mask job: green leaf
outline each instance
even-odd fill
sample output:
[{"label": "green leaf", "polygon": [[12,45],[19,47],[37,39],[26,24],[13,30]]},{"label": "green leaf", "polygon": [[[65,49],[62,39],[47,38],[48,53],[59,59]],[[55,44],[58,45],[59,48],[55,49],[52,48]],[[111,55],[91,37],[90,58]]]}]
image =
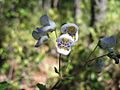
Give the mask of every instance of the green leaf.
[{"label": "green leaf", "polygon": [[9,84],[5,81],[4,82],[0,82],[0,90],[6,90],[6,88],[7,88]]},{"label": "green leaf", "polygon": [[46,86],[42,84],[38,83],[37,86],[39,89],[40,90],[46,90]]},{"label": "green leaf", "polygon": [[56,67],[54,67],[54,71],[59,74],[59,73]]}]

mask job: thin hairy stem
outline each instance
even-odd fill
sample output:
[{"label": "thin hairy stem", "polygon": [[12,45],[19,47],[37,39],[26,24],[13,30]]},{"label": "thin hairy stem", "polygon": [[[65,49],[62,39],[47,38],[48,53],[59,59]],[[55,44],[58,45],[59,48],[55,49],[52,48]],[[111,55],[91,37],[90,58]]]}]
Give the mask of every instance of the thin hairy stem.
[{"label": "thin hairy stem", "polygon": [[105,54],[94,58],[87,61],[84,65],[85,66],[90,62],[91,62],[97,59],[102,58],[110,54],[112,52]]},{"label": "thin hairy stem", "polygon": [[56,89],[57,85],[58,87],[61,82],[61,80],[58,80],[50,90],[52,90]]},{"label": "thin hairy stem", "polygon": [[66,73],[70,72],[69,71],[69,67],[71,62],[70,58],[70,54],[67,56],[68,60],[66,69]]},{"label": "thin hairy stem", "polygon": [[98,42],[97,44],[93,50],[89,55],[86,60],[89,60],[90,56],[93,54],[96,49],[98,45]]},{"label": "thin hairy stem", "polygon": [[61,54],[59,54],[59,75],[61,78]]},{"label": "thin hairy stem", "polygon": [[55,32],[56,40],[58,36],[56,30],[53,32]]}]

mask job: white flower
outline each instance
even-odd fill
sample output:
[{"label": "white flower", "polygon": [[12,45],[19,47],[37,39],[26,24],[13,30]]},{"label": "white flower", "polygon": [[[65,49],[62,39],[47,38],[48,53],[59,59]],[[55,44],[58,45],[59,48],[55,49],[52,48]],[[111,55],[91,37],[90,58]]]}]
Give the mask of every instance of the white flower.
[{"label": "white flower", "polygon": [[76,41],[78,40],[78,26],[75,24],[70,23],[68,24],[64,24],[61,28],[61,32],[65,34],[66,33],[68,33],[71,37],[72,35],[72,39],[73,37],[75,42]]},{"label": "white flower", "polygon": [[109,52],[113,51],[113,48],[116,44],[116,38],[113,36],[109,36],[111,37],[105,37],[100,39],[99,43],[99,47],[106,50],[111,51]]},{"label": "white flower", "polygon": [[48,32],[52,32],[56,27],[56,25],[54,21],[50,20],[50,19],[47,15],[43,15],[40,19],[40,22],[43,27],[42,26],[43,30],[43,31]]},{"label": "white flower", "polygon": [[38,47],[43,43],[48,40],[48,36],[44,35],[46,36],[42,36],[37,42],[35,46],[36,47]]},{"label": "white flower", "polygon": [[71,46],[75,45],[74,44],[74,40],[70,35],[66,34],[62,34],[57,40],[57,52],[64,55],[68,55],[69,54],[71,50]]}]

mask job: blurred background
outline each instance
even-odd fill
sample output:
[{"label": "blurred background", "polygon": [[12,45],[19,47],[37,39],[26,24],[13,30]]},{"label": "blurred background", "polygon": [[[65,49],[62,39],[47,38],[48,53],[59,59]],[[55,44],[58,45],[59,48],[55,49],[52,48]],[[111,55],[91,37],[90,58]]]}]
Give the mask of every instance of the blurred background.
[{"label": "blurred background", "polygon": [[[79,27],[79,39],[75,46],[72,49],[71,54],[69,58],[62,56],[62,69],[63,75],[68,75],[72,77],[68,80],[64,80],[58,90],[120,90],[120,64],[115,64],[113,60],[112,60],[107,57],[102,58],[101,61],[103,61],[105,65],[102,69],[101,66],[99,73],[97,69],[98,65],[94,62],[86,68],[82,66],[85,62],[86,58],[96,45],[100,37],[107,36],[115,35],[117,39],[117,44],[115,48],[116,52],[120,53],[120,41],[119,43],[120,37],[120,0],[0,0],[0,82],[5,81],[9,82],[8,90],[39,90],[36,86],[37,83],[45,84],[49,88],[53,86],[57,82],[58,76],[54,71],[54,67],[58,67],[58,56],[56,52],[55,44],[49,41],[45,43],[38,48],[33,47],[37,41],[33,39],[32,35],[32,31],[36,29],[36,27],[41,27],[39,18],[43,15],[47,14],[52,20],[56,22],[57,26],[56,30],[58,35],[60,34],[60,28],[63,24],[68,23],[76,23]],[[91,58],[102,55],[108,53],[98,48],[97,49]],[[50,37],[54,42],[56,40],[54,32],[50,33]]]}]

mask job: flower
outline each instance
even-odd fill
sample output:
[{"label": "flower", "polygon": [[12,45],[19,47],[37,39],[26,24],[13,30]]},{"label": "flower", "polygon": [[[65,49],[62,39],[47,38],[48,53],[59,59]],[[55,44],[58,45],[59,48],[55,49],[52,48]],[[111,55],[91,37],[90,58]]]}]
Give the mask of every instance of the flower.
[{"label": "flower", "polygon": [[40,19],[40,22],[43,27],[42,26],[43,31],[48,32],[52,32],[56,27],[56,25],[54,21],[50,20],[50,19],[47,15],[43,15]]},{"label": "flower", "polygon": [[39,47],[42,43],[48,40],[48,36],[44,35],[46,36],[42,36],[37,42],[35,46],[35,47]]},{"label": "flower", "polygon": [[71,50],[71,46],[75,45],[74,44],[74,40],[70,35],[66,34],[62,34],[57,40],[57,52],[64,55],[68,55],[69,54]]},{"label": "flower", "polygon": [[41,36],[39,35],[37,31],[33,31],[32,34],[32,35],[35,40],[39,40]]},{"label": "flower", "polygon": [[73,41],[77,41],[78,39],[78,26],[75,24],[70,23],[68,24],[64,24],[61,28],[61,32],[65,34],[66,33],[67,33],[71,36],[73,36],[71,37],[75,40]]},{"label": "flower", "polygon": [[100,39],[99,44],[98,44],[100,48],[107,50],[110,52],[114,51],[113,50],[113,48],[116,44],[116,38],[113,36],[109,36],[111,37],[105,37]]},{"label": "flower", "polygon": [[36,42],[35,47],[39,47],[41,44],[47,40],[48,40],[48,37],[45,32],[43,32],[42,28],[36,28],[37,30],[32,32],[32,35],[35,40],[37,40],[37,44]]},{"label": "flower", "polygon": [[32,35],[34,39],[39,40],[42,36],[47,35],[47,33],[43,31],[43,28],[36,28],[36,30],[32,32]]},{"label": "flower", "polygon": [[42,43],[48,39],[48,32],[53,32],[51,31],[55,30],[56,26],[55,22],[54,22],[51,20],[50,19],[47,15],[43,15],[40,19],[40,22],[42,26],[41,28],[35,28],[37,29],[32,32],[33,39],[34,38],[36,40],[38,40],[35,46],[36,47],[40,46]]}]

